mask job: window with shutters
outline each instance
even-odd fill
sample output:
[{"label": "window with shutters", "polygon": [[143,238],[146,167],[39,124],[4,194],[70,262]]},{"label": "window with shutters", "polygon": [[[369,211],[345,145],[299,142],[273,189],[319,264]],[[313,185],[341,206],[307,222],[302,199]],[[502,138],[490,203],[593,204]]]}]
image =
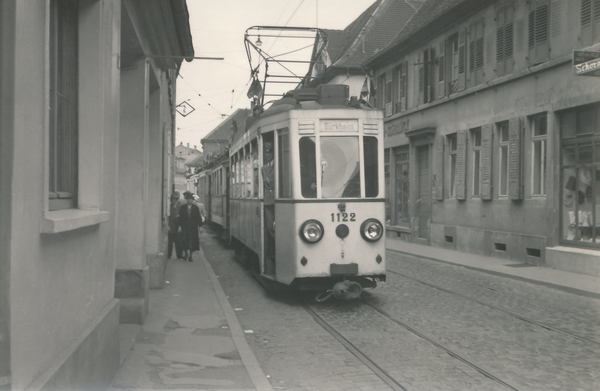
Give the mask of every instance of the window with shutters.
[{"label": "window with shutters", "polygon": [[497,10],[496,21],[496,72],[498,76],[512,73],[513,69],[514,33],[514,9],[513,4]]},{"label": "window with shutters", "polygon": [[392,85],[392,80],[388,80],[385,85],[385,116],[389,116],[393,114],[392,93],[393,92]]},{"label": "window with shutters", "polygon": [[548,0],[532,0],[530,3],[530,10],[528,20],[528,34],[529,64],[531,65],[537,64],[549,60],[549,25],[550,9]]},{"label": "window with shutters", "polygon": [[456,197],[457,160],[457,154],[458,150],[457,145],[457,134],[452,134],[447,136],[447,144],[449,159],[448,181],[449,187],[449,194],[450,198]]},{"label": "window with shutters", "polygon": [[547,118],[546,114],[541,115],[530,118],[531,140],[532,140],[531,151],[531,187],[533,196],[542,196],[546,195],[546,156],[547,134]]},{"label": "window with shutters", "polygon": [[394,91],[393,95],[394,103],[394,113],[405,111],[407,108],[407,62],[403,62],[394,69],[394,83],[393,87]]},{"label": "window with shutters", "polygon": [[418,90],[419,96],[418,103],[421,104],[430,102],[434,100],[434,90],[433,85],[437,80],[435,77],[435,65],[434,50],[430,48],[426,49],[420,54],[417,66],[418,76]]},{"label": "window with shutters", "polygon": [[496,124],[498,139],[498,146],[499,150],[498,157],[499,176],[498,191],[498,195],[502,197],[508,196],[509,182],[509,126],[508,121],[507,121]]},{"label": "window with shutters", "polygon": [[475,86],[483,82],[484,49],[484,23],[482,18],[471,25],[469,29],[468,43],[469,69],[469,86]]},{"label": "window with shutters", "polygon": [[50,86],[49,137],[49,210],[77,208],[78,168],[78,16],[77,2],[68,0],[52,0],[50,5]]},{"label": "window with shutters", "polygon": [[[448,80],[447,84],[448,88],[448,95],[459,91],[459,71],[462,67],[458,66],[461,64],[460,59],[461,59],[459,47],[459,34],[457,33],[450,36],[446,41],[447,55],[447,69],[446,73]],[[462,72],[464,75],[464,52],[462,57],[463,63],[462,68]]]},{"label": "window with shutters", "polygon": [[386,79],[386,75],[384,74],[380,76],[379,76],[377,80],[376,105],[377,108],[383,110],[385,109],[385,93]]},{"label": "window with shutters", "polygon": [[600,0],[581,0],[581,11],[580,15],[581,29],[581,39],[583,46],[589,46],[600,41]]},{"label": "window with shutters", "polygon": [[481,128],[475,128],[470,131],[471,135],[472,144],[471,153],[472,157],[471,161],[472,165],[472,196],[479,196],[481,193],[481,164],[482,142]]}]

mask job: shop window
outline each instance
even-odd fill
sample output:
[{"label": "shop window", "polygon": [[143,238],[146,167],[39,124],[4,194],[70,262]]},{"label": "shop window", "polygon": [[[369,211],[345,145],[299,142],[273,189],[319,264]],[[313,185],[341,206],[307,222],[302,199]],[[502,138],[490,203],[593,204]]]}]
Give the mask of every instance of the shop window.
[{"label": "shop window", "polygon": [[49,210],[77,208],[78,168],[78,32],[78,10],[76,1],[62,0],[53,0],[50,4],[50,85],[49,138]]},{"label": "shop window", "polygon": [[561,128],[561,140],[562,201],[562,237],[564,241],[573,243],[600,247],[600,138],[598,134],[600,127],[597,114],[599,107],[594,106],[563,113],[560,118]]},{"label": "shop window", "polygon": [[531,181],[532,195],[537,196],[542,196],[546,195],[546,162],[547,128],[547,119],[546,114],[534,117],[530,120],[531,128],[531,138],[532,142],[531,149],[532,150],[531,157]]},{"label": "shop window", "polygon": [[514,9],[512,5],[510,5],[498,10],[496,17],[496,72],[498,76],[512,73],[513,69],[513,41],[514,29],[513,25],[514,17]]},{"label": "shop window", "polygon": [[395,193],[394,216],[394,223],[398,225],[406,225],[410,223],[409,206],[409,192],[410,188],[409,175],[409,156],[408,147],[403,147],[395,149],[395,165],[394,169],[395,173]]}]

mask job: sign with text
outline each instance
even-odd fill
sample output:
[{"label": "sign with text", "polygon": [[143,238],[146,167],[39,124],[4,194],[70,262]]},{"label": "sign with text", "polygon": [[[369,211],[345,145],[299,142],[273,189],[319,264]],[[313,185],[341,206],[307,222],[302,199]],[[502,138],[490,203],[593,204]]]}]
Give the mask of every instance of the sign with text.
[{"label": "sign with text", "polygon": [[600,52],[582,51],[573,51],[573,64],[574,74],[578,76],[600,76]]},{"label": "sign with text", "polygon": [[321,120],[321,131],[330,132],[358,132],[358,122],[355,120]]}]

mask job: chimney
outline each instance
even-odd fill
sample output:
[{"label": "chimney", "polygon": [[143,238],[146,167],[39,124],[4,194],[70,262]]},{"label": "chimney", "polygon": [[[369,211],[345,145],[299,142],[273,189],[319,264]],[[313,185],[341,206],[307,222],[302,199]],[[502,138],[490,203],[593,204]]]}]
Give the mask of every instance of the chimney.
[{"label": "chimney", "polygon": [[187,147],[189,148],[189,143],[187,143]]},{"label": "chimney", "polygon": [[195,151],[197,149],[195,144],[194,147]]}]

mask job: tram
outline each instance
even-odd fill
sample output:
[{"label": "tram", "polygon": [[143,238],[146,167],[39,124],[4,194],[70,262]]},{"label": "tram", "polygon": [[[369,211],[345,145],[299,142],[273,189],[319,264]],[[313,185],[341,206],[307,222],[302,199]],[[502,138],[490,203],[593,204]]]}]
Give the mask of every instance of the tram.
[{"label": "tram", "polygon": [[[385,216],[383,134],[383,113],[348,98],[348,85],[321,85],[315,89],[302,88],[291,91],[263,112],[242,132],[236,136],[229,150],[230,184],[229,211],[229,233],[233,244],[249,263],[254,272],[266,287],[333,292],[337,298],[354,298],[359,296],[363,288],[374,288],[377,282],[386,280],[384,220]],[[272,164],[274,168],[274,221],[269,221],[265,187],[264,168],[268,163],[264,147],[272,147],[274,154]]]}]

